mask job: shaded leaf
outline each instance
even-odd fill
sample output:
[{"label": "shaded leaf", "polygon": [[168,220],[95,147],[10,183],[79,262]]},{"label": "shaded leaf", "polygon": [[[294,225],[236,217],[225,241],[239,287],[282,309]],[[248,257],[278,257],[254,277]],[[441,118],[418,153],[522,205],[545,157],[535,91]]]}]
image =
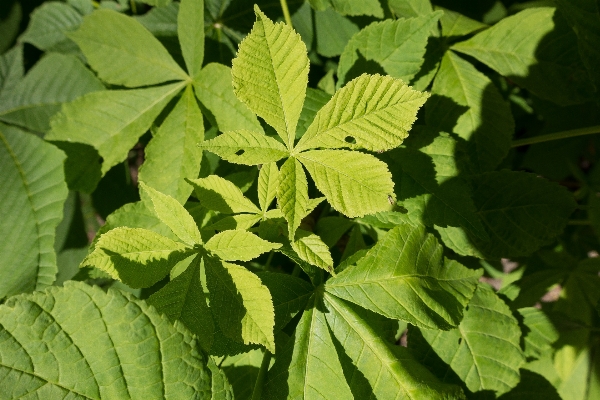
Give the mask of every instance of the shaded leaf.
[{"label": "shaded leaf", "polygon": [[82,16],[71,6],[61,2],[54,1],[44,3],[33,11],[30,16],[30,21],[26,30],[21,36],[19,40],[23,42],[32,44],[41,50],[47,51],[68,49],[77,51],[77,45],[67,37],[66,33],[76,30],[83,20]]},{"label": "shaded leaf", "polygon": [[279,184],[277,191],[277,198],[279,207],[288,223],[288,237],[293,239],[296,230],[300,225],[301,221],[305,216],[306,211],[309,199],[308,194],[308,184],[305,173],[302,166],[299,161],[294,158],[288,158],[280,169]]},{"label": "shaded leaf", "polygon": [[528,330],[524,338],[525,347],[524,352],[524,356],[539,358],[545,355],[552,353],[553,349],[551,345],[559,339],[559,333],[549,317],[541,310],[531,307],[526,307],[518,310],[523,319],[523,323]]},{"label": "shaded leaf", "polygon": [[258,183],[258,195],[260,207],[263,212],[266,212],[276,196],[279,183],[279,169],[275,163],[268,163],[263,165],[259,172]]},{"label": "shaded leaf", "polygon": [[247,213],[259,214],[260,210],[248,199],[244,196],[241,190],[233,183],[216,175],[211,175],[206,178],[201,178],[193,180],[187,180],[194,188],[197,197],[203,206],[209,209],[223,213],[229,214],[246,212]]}]

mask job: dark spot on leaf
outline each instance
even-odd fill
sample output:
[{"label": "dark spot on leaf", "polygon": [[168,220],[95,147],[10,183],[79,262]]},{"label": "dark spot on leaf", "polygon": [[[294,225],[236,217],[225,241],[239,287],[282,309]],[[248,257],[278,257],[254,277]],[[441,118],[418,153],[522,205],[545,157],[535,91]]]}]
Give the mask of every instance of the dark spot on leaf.
[{"label": "dark spot on leaf", "polygon": [[462,342],[462,338],[459,338],[458,341],[459,346]]},{"label": "dark spot on leaf", "polygon": [[243,155],[245,151],[246,150],[241,149],[239,150],[235,153],[235,154],[239,156]]},{"label": "dark spot on leaf", "polygon": [[355,144],[356,144],[356,142],[355,138],[351,136],[347,136],[345,139],[346,143]]}]

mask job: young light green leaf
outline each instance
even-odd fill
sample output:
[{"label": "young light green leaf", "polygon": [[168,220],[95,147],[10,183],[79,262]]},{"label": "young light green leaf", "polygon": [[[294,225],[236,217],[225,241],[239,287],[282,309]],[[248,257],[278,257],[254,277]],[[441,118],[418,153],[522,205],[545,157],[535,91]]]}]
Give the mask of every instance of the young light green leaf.
[{"label": "young light green leaf", "polygon": [[437,11],[413,18],[404,18],[396,20],[389,19],[379,22],[372,23],[358,33],[349,41],[340,58],[338,66],[338,87],[341,87],[343,83],[355,77],[347,76],[351,69],[360,58],[378,63],[386,73],[405,82],[410,82],[419,71],[424,59],[428,39],[443,13],[441,11]]},{"label": "young light green leaf", "polygon": [[306,48],[299,34],[295,33],[291,27],[284,23],[274,23],[269,19],[255,5],[255,11],[257,19],[251,32],[240,44],[237,57],[233,61],[232,71],[234,91],[237,97],[242,101],[255,113],[262,118],[275,129],[290,150],[293,146],[297,123],[301,112],[307,86],[309,65]]},{"label": "young light green leaf", "polygon": [[478,31],[488,28],[488,25],[482,23],[467,17],[457,12],[442,8],[443,14],[440,21],[443,36],[448,37],[458,37],[465,36]]},{"label": "young light green leaf", "polygon": [[372,392],[376,398],[386,399],[390,398],[395,399],[460,399],[464,398],[459,387],[441,383],[426,369],[412,358],[405,348],[397,346],[392,350],[381,334],[359,315],[352,305],[348,304],[332,295],[325,293],[326,316],[327,322],[333,334],[339,341],[345,352],[370,385]]},{"label": "young light green leaf", "polygon": [[63,216],[63,206],[68,194],[63,171],[64,154],[53,146],[45,142],[36,136],[17,129],[0,124],[0,167],[2,177],[0,181],[0,192],[2,196],[0,203],[0,214],[2,218],[0,225],[0,255],[0,298],[23,292],[43,289],[54,282],[57,271],[56,256],[54,248],[55,230]]},{"label": "young light green leaf", "polygon": [[528,255],[543,245],[551,243],[563,230],[571,213],[575,210],[576,204],[571,193],[561,186],[529,173],[512,171],[500,171],[483,174],[474,179],[473,199],[478,213],[482,220],[491,240],[485,242],[472,238],[474,246],[488,257],[512,257]]},{"label": "young light green leaf", "polygon": [[261,281],[269,290],[272,296],[273,300],[275,315],[275,323],[274,327],[275,333],[285,327],[296,314],[304,310],[315,288],[308,282],[304,280],[284,273],[266,272],[259,272],[257,274]]},{"label": "young light green leaf", "polygon": [[189,78],[159,41],[138,22],[130,17],[108,9],[101,9],[85,17],[82,25],[78,30],[67,35],[78,44],[91,66],[98,74],[100,78],[107,83],[129,87],[147,86],[174,80],[188,80]]},{"label": "young light green leaf", "polygon": [[267,136],[263,133],[258,133],[246,130],[240,130],[226,132],[213,139],[197,144],[201,149],[209,151],[232,163],[248,165],[255,165],[277,161],[289,154],[287,150],[280,142],[273,138]]},{"label": "young light green leaf", "polygon": [[216,63],[210,63],[204,67],[199,75],[195,78],[193,83],[196,95],[203,105],[209,110],[216,121],[218,128],[222,132],[241,130],[248,130],[254,132],[263,132],[263,129],[256,116],[248,107],[237,98],[233,91],[232,78],[232,72],[230,68],[224,65]]},{"label": "young light green leaf", "polygon": [[454,45],[453,49],[472,56],[540,97],[562,105],[579,104],[591,99],[591,89],[585,68],[579,56],[577,46],[577,37],[554,7],[532,7],[503,19],[499,23],[468,40]]},{"label": "young light green leaf", "polygon": [[0,307],[0,336],[3,340],[0,350],[0,365],[4,371],[0,381],[4,398],[24,398],[30,396],[47,399],[58,398],[112,399],[123,398],[149,398],[175,397],[209,399],[211,395],[210,372],[206,366],[207,356],[198,350],[198,344],[194,335],[179,323],[172,324],[152,307],[128,294],[114,289],[105,292],[98,287],[78,282],[66,282],[64,287],[53,287],[43,292],[13,297]]},{"label": "young light green leaf", "polygon": [[456,326],[462,320],[463,310],[474,293],[481,272],[468,269],[454,261],[442,261],[443,248],[431,234],[426,233],[424,227],[404,224],[389,231],[356,265],[347,268],[326,283],[326,291],[347,300],[392,319],[399,319],[421,327],[441,329],[449,329]]},{"label": "young light green leaf", "polygon": [[192,0],[182,0],[180,4],[177,23],[178,31],[178,36],[188,73],[194,79],[200,74],[204,57],[204,42],[205,38],[204,27],[204,1]]},{"label": "young light green leaf", "polygon": [[313,306],[306,310],[303,314],[294,333],[278,356],[268,375],[264,394],[266,399],[293,399],[297,398],[334,399],[354,399],[347,382],[323,312]]},{"label": "young light green leaf", "polygon": [[337,92],[329,102],[318,112],[314,120],[298,143],[294,151],[298,152],[313,148],[339,148],[344,147],[383,151],[399,146],[406,137],[416,118],[417,112],[427,99],[428,94],[412,90],[408,85],[401,81],[387,76],[373,75],[363,75],[348,84]]},{"label": "young light green leaf", "polygon": [[69,102],[85,94],[104,90],[102,83],[74,56],[51,53],[44,57],[9,91],[3,91],[0,95],[0,119],[4,121],[24,127],[34,131],[47,132],[50,126],[50,118],[60,110],[61,103]]},{"label": "young light green leaf", "polygon": [[186,179],[194,188],[197,197],[203,206],[211,210],[227,214],[240,213],[246,213],[259,214],[260,210],[248,199],[244,196],[242,192],[236,185],[229,181],[216,175],[211,175],[206,178],[201,178],[192,180]]},{"label": "young light green leaf", "polygon": [[94,251],[82,262],[81,267],[91,266],[106,272],[113,277],[134,288],[150,287],[167,275],[176,263],[183,260],[193,253],[193,250],[181,244],[149,230],[138,228],[119,227],[109,231],[101,236],[97,243]]},{"label": "young light green leaf", "polygon": [[159,219],[168,226],[175,235],[182,241],[190,246],[203,243],[195,221],[185,208],[175,199],[156,190],[140,181],[140,188],[146,195],[150,197],[155,212]]},{"label": "young light green leaf", "polygon": [[525,307],[518,310],[523,318],[523,324],[529,329],[524,338],[524,355],[527,357],[540,358],[546,355],[551,355],[553,351],[552,344],[559,339],[559,332],[545,312],[534,307]]},{"label": "young light green leaf", "polygon": [[82,16],[70,5],[60,2],[48,2],[43,4],[32,12],[30,21],[26,30],[21,36],[19,40],[26,43],[29,43],[44,51],[71,50],[77,50],[76,44],[67,37],[66,33],[77,29],[83,20]]},{"label": "young light green leaf", "polygon": [[353,151],[337,150],[313,150],[301,153],[297,157],[308,170],[317,187],[325,196],[330,204],[337,210],[349,217],[356,217],[381,211],[388,211],[394,202],[394,183],[385,163],[380,161],[371,155]]},{"label": "young light green leaf", "polygon": [[480,284],[477,288],[461,322],[458,328],[448,331],[421,329],[423,336],[442,360],[449,364],[450,368],[462,379],[470,391],[493,390],[500,394],[508,391],[519,382],[519,369],[525,360],[519,344],[521,333],[517,320],[513,316],[508,306],[485,284]]},{"label": "young light green leaf", "polygon": [[515,125],[510,107],[488,77],[477,70],[474,66],[449,50],[443,57],[439,71],[435,78],[432,89],[433,96],[427,107],[426,114],[427,125],[443,131],[455,133],[467,141],[469,160],[472,164],[475,172],[483,172],[494,169],[508,153],[510,147]]},{"label": "young light green leaf", "polygon": [[213,342],[214,328],[212,316],[206,302],[205,296],[200,279],[200,269],[201,257],[198,255],[185,271],[178,276],[148,298],[147,303],[155,307],[157,311],[164,314],[173,322],[177,320],[181,321],[188,329],[198,337],[199,343],[202,347],[204,351],[208,352]]},{"label": "young light green leaf", "polygon": [[288,158],[281,168],[279,179],[279,185],[277,189],[277,198],[279,206],[288,223],[288,232],[289,238],[294,238],[294,234],[305,214],[308,203],[308,184],[304,170],[299,161],[294,158]]},{"label": "young light green leaf", "polygon": [[256,224],[262,218],[260,214],[237,214],[235,215],[231,215],[221,219],[216,222],[205,227],[204,229],[209,230],[223,231],[230,230],[247,230]]},{"label": "young light green leaf", "polygon": [[254,343],[264,345],[270,352],[275,353],[274,333],[274,311],[271,295],[267,287],[263,285],[258,277],[243,267],[233,264],[226,263],[211,257],[204,257],[207,280],[207,284],[210,294],[210,306],[223,334],[235,341],[246,344]]},{"label": "young light green leaf", "polygon": [[148,130],[154,120],[166,105],[183,87],[183,82],[157,87],[132,90],[114,90],[90,93],[70,103],[63,105],[62,111],[51,119],[51,132],[45,136],[46,140],[65,141],[71,141],[89,144],[96,148],[103,158],[102,173],[104,174],[113,166],[126,159],[128,152],[135,144],[140,136]]},{"label": "young light green leaf", "polygon": [[228,230],[217,234],[210,238],[205,245],[205,248],[224,260],[229,261],[249,261],[259,256],[264,253],[281,247],[281,244],[268,242],[251,233],[244,230]]},{"label": "young light green leaf", "polygon": [[322,241],[320,237],[310,232],[298,229],[295,235],[295,240],[291,242],[292,247],[301,259],[309,263],[325,270],[333,274],[333,261],[328,246]]},{"label": "young light green leaf", "polygon": [[161,192],[167,194],[183,204],[188,198],[193,189],[185,180],[185,178],[193,179],[198,177],[202,156],[202,150],[195,145],[204,139],[204,127],[202,114],[194,96],[192,88],[188,86],[173,110],[169,114],[145,149],[145,160],[140,169],[138,179]]},{"label": "young light green leaf", "polygon": [[259,204],[262,211],[266,212],[269,207],[276,196],[279,183],[279,169],[275,163],[268,163],[263,165],[259,172],[258,183],[258,192]]}]

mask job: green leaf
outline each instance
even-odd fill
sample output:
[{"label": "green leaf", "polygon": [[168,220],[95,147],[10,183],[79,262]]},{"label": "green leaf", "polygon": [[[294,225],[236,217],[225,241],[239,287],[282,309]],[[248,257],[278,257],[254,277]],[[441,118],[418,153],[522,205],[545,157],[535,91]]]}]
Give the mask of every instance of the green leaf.
[{"label": "green leaf", "polygon": [[20,30],[21,21],[23,16],[23,12],[21,4],[16,2],[3,9],[3,18],[0,25],[0,54],[4,53],[13,43]]},{"label": "green leaf", "polygon": [[259,349],[255,349],[242,354],[225,357],[220,366],[221,369],[226,375],[233,388],[235,399],[250,400],[252,396],[253,388],[257,378],[263,357],[263,352]]},{"label": "green leaf", "polygon": [[329,248],[333,247],[354,224],[352,220],[339,216],[329,216],[318,219],[315,232]]},{"label": "green leaf", "polygon": [[212,383],[211,387],[212,395],[212,400],[232,400],[235,398],[233,388],[228,379],[224,371],[217,366],[211,357],[209,359],[208,366],[211,372],[211,379]]},{"label": "green leaf", "polygon": [[520,369],[520,382],[510,391],[497,398],[500,400],[523,400],[530,399],[559,400],[563,399],[559,394],[556,389],[544,376],[526,369]]},{"label": "green leaf", "polygon": [[485,226],[491,240],[484,242],[471,238],[474,244],[486,257],[514,257],[529,254],[546,244],[550,244],[563,230],[571,213],[575,210],[576,204],[571,193],[563,187],[532,174],[513,171],[489,172],[473,179],[474,188],[473,197],[477,211]]},{"label": "green leaf", "polygon": [[276,196],[279,183],[279,169],[275,163],[268,163],[263,165],[259,172],[258,183],[258,195],[260,207],[263,212],[266,212]]},{"label": "green leaf", "polygon": [[192,0],[182,0],[180,4],[177,23],[178,29],[178,36],[181,46],[182,53],[184,58],[189,75],[194,79],[200,74],[204,57],[204,42],[205,38],[204,27],[204,1]]},{"label": "green leaf", "polygon": [[29,25],[26,30],[21,36],[19,40],[22,42],[29,43],[44,51],[61,50],[77,50],[76,44],[67,37],[66,33],[74,30],[78,28],[83,20],[82,16],[71,6],[67,4],[53,1],[42,4],[31,13]]},{"label": "green leaf", "polygon": [[298,228],[295,235],[295,240],[291,242],[292,247],[301,259],[313,265],[323,269],[333,274],[333,260],[330,253],[329,248],[321,239],[320,237],[310,232]]},{"label": "green leaf", "polygon": [[251,32],[240,44],[237,57],[233,61],[232,71],[234,91],[237,97],[242,101],[255,113],[262,118],[275,129],[286,145],[289,150],[293,147],[297,123],[301,112],[308,81],[309,62],[306,51],[306,47],[302,41],[300,35],[294,32],[292,28],[284,23],[274,23],[269,19],[255,5],[255,11],[257,19]]},{"label": "green leaf", "polygon": [[145,3],[152,6],[159,7],[164,7],[170,4],[171,4],[172,0],[139,0],[143,3]]},{"label": "green leaf", "polygon": [[172,3],[167,6],[153,8],[145,14],[132,16],[155,36],[158,37],[173,37],[177,36],[177,31],[179,7],[180,3]]},{"label": "green leaf", "polygon": [[488,77],[480,72],[471,64],[452,52],[446,52],[442,60],[441,65],[432,87],[432,97],[427,106],[426,119],[428,126],[447,132],[455,133],[465,140],[470,162],[474,171],[483,172],[494,169],[505,158],[509,151],[515,126],[510,107]]},{"label": "green leaf", "polygon": [[308,194],[308,184],[304,170],[299,161],[294,158],[288,158],[280,169],[279,184],[277,191],[277,198],[279,206],[288,223],[288,237],[293,240],[296,229],[300,226],[301,220],[305,217],[309,199]]},{"label": "green leaf", "polygon": [[457,262],[442,259],[443,248],[432,235],[427,233],[423,227],[404,224],[391,230],[354,266],[349,267],[326,282],[326,291],[347,300],[392,319],[399,319],[420,327],[447,329],[457,326],[463,315],[463,310],[472,296],[482,271],[469,270]]},{"label": "green leaf", "polygon": [[110,84],[134,87],[151,85],[174,80],[189,80],[188,76],[178,65],[161,43],[137,21],[130,17],[111,10],[101,9],[85,17],[83,23],[79,29],[69,35],[80,47],[91,67],[97,72],[100,79]]},{"label": "green leaf", "polygon": [[336,11],[343,15],[356,16],[364,15],[373,16],[379,18],[383,18],[384,16],[383,10],[378,0],[309,0],[312,7],[316,10],[324,10],[331,6]]},{"label": "green leaf", "polygon": [[23,46],[17,45],[0,56],[0,97],[2,97],[3,92],[10,92],[21,80],[25,72],[23,60]]},{"label": "green leaf", "polygon": [[417,150],[411,147],[394,150],[381,156],[381,159],[387,163],[398,186],[397,192],[399,200],[404,208],[411,214],[418,216],[418,221],[426,225],[435,227],[438,231],[443,232],[442,238],[447,246],[454,248],[445,232],[456,226],[483,240],[489,239],[482,223],[476,212],[469,185],[460,176],[460,160],[458,155],[460,148],[456,141],[449,135],[442,132],[429,144]]},{"label": "green leaf", "polygon": [[257,275],[261,281],[269,290],[272,296],[275,314],[275,322],[274,329],[276,333],[287,325],[297,313],[303,311],[308,301],[314,290],[313,286],[305,280],[284,273],[260,272]]},{"label": "green leaf", "polygon": [[127,294],[111,289],[106,293],[99,288],[76,282],[66,282],[64,288],[52,287],[45,291],[11,298],[0,308],[0,337],[4,338],[0,351],[0,364],[4,372],[0,381],[4,398],[22,398],[30,396],[47,399],[62,398],[76,398],[95,399],[180,397],[210,399],[210,373],[206,367],[207,357],[199,351],[195,337],[179,323],[173,325],[151,307]]},{"label": "green leaf", "polygon": [[251,233],[244,230],[228,230],[217,234],[207,241],[204,247],[222,259],[228,261],[249,261],[259,256],[264,253],[281,247],[281,244],[268,242]]},{"label": "green leaf", "polygon": [[263,132],[263,129],[256,116],[249,108],[237,98],[233,91],[232,76],[232,72],[230,68],[221,64],[215,63],[210,63],[203,68],[199,75],[195,78],[193,83],[196,95],[201,102],[211,113],[215,120],[220,131],[224,132],[240,130],[248,130],[254,132]]},{"label": "green leaf", "polygon": [[96,148],[103,159],[102,170],[103,175],[113,166],[126,159],[128,152],[136,143],[139,137],[149,129],[152,123],[165,106],[183,87],[182,82],[170,85],[150,88],[131,90],[114,90],[90,93],[63,106],[62,111],[51,120],[51,131],[46,136],[46,140],[69,141],[89,144]]},{"label": "green leaf", "polygon": [[205,227],[204,229],[209,230],[223,231],[228,230],[247,230],[253,226],[261,220],[262,216],[258,214],[239,214],[235,215],[227,216],[221,219],[216,222]]},{"label": "green leaf", "polygon": [[302,112],[299,119],[296,132],[296,137],[297,139],[301,138],[312,123],[318,111],[331,99],[332,95],[328,94],[321,90],[310,88],[307,88],[306,97],[303,106]]},{"label": "green leaf", "polygon": [[50,128],[49,122],[51,117],[60,110],[61,104],[71,101],[87,93],[100,91],[105,88],[98,79],[75,56],[52,53],[42,58],[10,91],[3,91],[0,95],[0,119],[9,123],[19,125],[34,131],[44,132]]},{"label": "green leaf", "polygon": [[375,398],[386,399],[390,398],[439,399],[460,399],[464,397],[458,387],[440,383],[430,372],[412,358],[405,348],[395,346],[393,350],[383,337],[348,304],[332,295],[325,293],[326,316],[327,322],[334,336],[338,339],[346,354],[368,382]]},{"label": "green leaf", "polygon": [[599,48],[600,42],[600,7],[597,2],[590,0],[582,0],[572,1],[558,0],[557,4],[561,13],[565,18],[576,34],[578,39],[578,47],[581,58],[588,72],[590,79],[595,86],[597,93],[600,89],[600,74],[598,73],[597,66],[600,60],[600,52]]},{"label": "green leaf", "polygon": [[193,189],[185,180],[185,178],[193,179],[198,177],[202,155],[202,150],[197,147],[197,143],[202,141],[204,137],[203,117],[190,86],[188,86],[173,110],[169,114],[150,142],[145,148],[145,160],[139,171],[139,180],[176,199],[182,204],[186,201]]},{"label": "green leaf", "polygon": [[443,36],[451,38],[465,36],[489,27],[487,25],[463,15],[457,12],[442,8],[443,14],[440,20]]},{"label": "green leaf", "polygon": [[150,197],[155,212],[159,219],[170,228],[173,233],[183,242],[191,246],[202,243],[201,236],[195,221],[185,208],[175,199],[156,190],[140,181],[141,192]]},{"label": "green leaf", "polygon": [[462,379],[470,391],[491,390],[501,394],[516,386],[519,381],[519,368],[524,362],[524,357],[519,344],[521,333],[517,321],[513,316],[508,306],[485,284],[480,284],[477,288],[473,297],[458,328],[448,331],[421,329],[423,336],[443,361],[449,364],[450,368]]},{"label": "green leaf", "polygon": [[434,12],[430,0],[389,0],[388,4],[392,12],[396,14],[396,16],[401,17],[408,18],[413,17],[417,17],[428,14]]},{"label": "green leaf", "polygon": [[175,264],[191,255],[193,251],[181,244],[156,233],[142,228],[132,228],[120,227],[111,230],[101,236],[97,243],[94,251],[85,258],[80,267],[91,266],[106,272],[114,278],[134,288],[150,287],[168,274]]},{"label": "green leaf", "polygon": [[324,312],[312,304],[303,314],[293,335],[277,357],[275,363],[269,372],[264,393],[266,399],[294,399],[298,398],[325,399],[354,399],[344,375],[327,323]]},{"label": "green leaf", "polygon": [[315,11],[314,16],[314,27],[316,35],[316,49],[319,54],[328,57],[332,57],[339,56],[343,51],[348,42],[359,30],[358,26],[349,19],[341,15],[332,9],[329,8],[323,11]]},{"label": "green leaf", "polygon": [[246,344],[254,343],[264,345],[270,352],[275,353],[274,335],[273,331],[274,323],[274,313],[271,295],[267,287],[263,285],[258,277],[243,267],[233,264],[226,263],[210,257],[204,257],[208,287],[210,294],[210,306],[223,334],[236,341]]},{"label": "green leaf", "polygon": [[307,169],[319,190],[323,193],[332,207],[349,217],[356,217],[390,209],[394,194],[394,183],[385,163],[380,161],[371,155],[353,151],[337,150],[314,150],[301,153],[297,157]]},{"label": "green leaf", "polygon": [[529,357],[540,358],[546,355],[551,355],[553,351],[552,344],[559,339],[559,333],[549,317],[543,311],[533,307],[526,307],[518,310],[523,319],[523,323],[528,330],[524,338],[525,347],[524,350],[524,356]]},{"label": "green leaf", "polygon": [[337,92],[329,102],[317,112],[313,122],[298,143],[294,151],[298,152],[309,149],[321,147],[328,148],[364,148],[370,150],[383,151],[399,146],[406,137],[416,118],[417,112],[427,99],[428,94],[413,90],[403,82],[390,77],[377,75],[362,75]]},{"label": "green leaf", "polygon": [[395,20],[389,19],[379,22],[374,22],[352,37],[341,56],[338,68],[338,86],[355,77],[347,75],[352,74],[351,70],[359,60],[373,61],[379,64],[386,73],[405,82],[410,82],[419,71],[424,59],[428,39],[443,14],[440,10],[432,13],[412,18]]},{"label": "green leaf", "polygon": [[591,90],[585,69],[578,53],[575,34],[554,7],[537,7],[524,10],[512,16],[505,18],[491,28],[479,33],[469,40],[456,44],[451,48],[474,57],[502,75],[507,77],[540,97],[562,105],[579,104],[591,98]]},{"label": "green leaf", "polygon": [[196,257],[186,270],[147,299],[148,304],[154,306],[158,312],[165,314],[172,322],[179,320],[193,333],[198,337],[199,343],[205,351],[209,351],[213,341],[214,329],[212,317],[209,309],[207,305],[205,296],[200,279],[200,264],[201,260],[200,255]]},{"label": "green leaf", "polygon": [[201,178],[193,180],[186,179],[194,188],[197,197],[201,204],[208,209],[227,214],[240,213],[248,213],[259,214],[260,210],[250,200],[245,197],[240,189],[236,185],[229,181],[216,175],[212,175],[205,178]]},{"label": "green leaf", "polygon": [[0,124],[0,167],[2,177],[0,181],[0,192],[2,196],[0,203],[0,214],[2,218],[0,225],[0,255],[0,298],[23,292],[43,289],[53,283],[57,272],[56,255],[54,250],[55,230],[63,215],[63,205],[68,195],[63,169],[64,153],[35,136],[15,128]]},{"label": "green leaf", "polygon": [[237,131],[230,131],[222,134],[213,139],[197,144],[201,149],[209,151],[232,163],[248,165],[255,165],[277,161],[289,154],[286,148],[277,140],[262,133],[258,133],[246,130],[239,130]]}]

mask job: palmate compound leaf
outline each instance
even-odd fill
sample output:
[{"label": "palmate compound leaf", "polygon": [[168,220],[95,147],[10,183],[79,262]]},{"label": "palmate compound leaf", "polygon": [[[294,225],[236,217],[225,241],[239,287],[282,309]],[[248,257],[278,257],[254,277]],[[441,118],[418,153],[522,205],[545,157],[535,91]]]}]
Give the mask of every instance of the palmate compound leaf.
[{"label": "palmate compound leaf", "polygon": [[94,251],[83,260],[81,267],[92,266],[106,272],[112,277],[134,288],[149,287],[166,276],[176,263],[183,260],[194,253],[193,249],[146,229],[120,227],[111,230],[101,236],[96,245]]},{"label": "palmate compound leaf", "polygon": [[237,57],[233,61],[232,71],[234,92],[238,98],[242,101],[255,113],[262,118],[275,129],[289,149],[293,147],[297,123],[301,112],[308,81],[309,62],[305,46],[300,37],[291,27],[284,23],[274,23],[270,20],[255,5],[255,11],[257,19],[251,32],[240,44]]},{"label": "palmate compound leaf", "polygon": [[185,83],[176,83],[168,85],[134,90],[113,90],[90,93],[70,103],[63,105],[62,111],[53,117],[51,121],[51,130],[44,138],[48,140],[86,143],[96,148],[103,159],[102,170],[103,175],[113,166],[126,159],[128,152],[136,143],[139,137],[148,130],[152,123],[166,105],[183,87]]},{"label": "palmate compound leaf", "polygon": [[213,139],[202,142],[197,145],[202,149],[209,151],[232,163],[248,165],[255,165],[274,162],[290,155],[285,146],[275,139],[267,136],[263,133],[254,132],[246,130],[239,130],[226,132]]},{"label": "palmate compound leaf", "polygon": [[562,105],[579,104],[591,99],[591,89],[585,68],[579,56],[577,45],[577,37],[555,7],[532,7],[503,19],[492,27],[479,33],[470,39],[454,45],[452,49],[471,56],[540,97]]},{"label": "palmate compound leaf", "polygon": [[85,94],[104,90],[104,86],[84,65],[76,56],[53,53],[49,53],[38,62],[27,74],[24,78],[16,81],[17,82],[11,90],[3,91],[0,95],[0,119],[9,123],[21,126],[37,132],[46,132],[49,128],[50,118],[59,111],[62,103],[70,102]]},{"label": "palmate compound leaf", "polygon": [[140,187],[142,196],[147,195],[150,199],[155,213],[162,222],[169,227],[174,234],[182,241],[190,246],[203,243],[195,221],[186,209],[175,199],[156,190],[140,181]]},{"label": "palmate compound leaf", "polygon": [[525,360],[520,345],[521,330],[509,307],[496,295],[490,287],[484,284],[479,284],[458,327],[449,331],[444,331],[425,329],[420,329],[422,335],[439,357],[451,367],[471,391],[492,390],[500,394],[508,391],[520,381],[519,369]]},{"label": "palmate compound leaf", "polygon": [[360,56],[367,61],[374,61],[380,65],[386,73],[405,82],[410,82],[418,72],[424,60],[427,42],[433,28],[437,26],[438,21],[443,14],[440,10],[413,18],[404,18],[396,20],[389,19],[371,24],[352,37],[342,53],[338,67],[339,86],[349,79],[348,73],[358,60]]},{"label": "palmate compound leaf", "polygon": [[377,212],[389,210],[395,202],[394,197],[394,183],[391,178],[391,174],[388,170],[386,164],[371,155],[355,151],[339,150],[311,150],[297,154],[297,159],[307,168],[317,187],[325,196],[332,207],[349,217],[358,217]]},{"label": "palmate compound leaf", "polygon": [[251,233],[244,230],[226,230],[211,237],[206,243],[204,247],[209,251],[216,255],[221,259],[227,261],[249,261],[259,256],[264,253],[281,247],[280,243],[271,243]]},{"label": "palmate compound leaf", "polygon": [[100,79],[111,84],[132,87],[146,86],[176,80],[189,80],[188,76],[179,66],[159,41],[137,21],[130,17],[108,9],[101,9],[85,17],[81,27],[76,31],[67,35],[78,44],[92,68],[97,72]]},{"label": "palmate compound leaf", "polygon": [[325,315],[329,328],[343,349],[344,353],[350,358],[355,369],[356,379],[349,379],[352,389],[373,393],[370,398],[385,399],[465,399],[461,389],[455,386],[442,383],[412,357],[404,347],[391,346],[386,341],[381,331],[364,318],[364,311],[328,293],[324,293]]},{"label": "palmate compound leaf", "polygon": [[260,209],[250,201],[234,183],[216,175],[211,175],[207,177],[191,180],[187,178],[187,182],[193,186],[198,199],[203,206],[211,210],[226,214],[243,213],[260,214]]},{"label": "palmate compound leaf", "polygon": [[456,262],[442,259],[443,248],[431,234],[426,233],[424,227],[404,224],[390,230],[356,265],[346,268],[335,277],[328,280],[325,286],[327,292],[393,319],[399,319],[420,327],[439,329],[451,329],[461,321],[464,309],[473,295],[482,272],[468,269]]},{"label": "palmate compound leaf", "polygon": [[374,151],[384,151],[399,146],[406,137],[416,118],[417,112],[430,95],[412,89],[401,80],[387,76],[373,75],[361,75],[339,90],[327,104],[318,111],[312,123],[298,143],[293,152],[298,152],[313,148],[362,148]]},{"label": "palmate compound leaf", "polygon": [[509,152],[515,125],[509,104],[505,101],[502,95],[487,76],[480,72],[470,63],[451,51],[447,51],[444,56],[432,87],[432,96],[426,111],[426,117],[427,125],[443,131],[455,133],[467,142],[465,146],[469,155],[469,161],[474,174],[495,169]]},{"label": "palmate compound leaf", "polygon": [[260,279],[254,274],[241,266],[224,262],[214,257],[206,256],[204,262],[206,273],[207,285],[210,295],[210,305],[214,316],[223,334],[234,341],[246,344],[254,343],[264,345],[270,352],[275,353],[274,330],[274,309],[271,295],[267,287],[261,283]]},{"label": "palmate compound leaf", "polygon": [[205,351],[209,351],[213,343],[214,327],[212,316],[206,302],[206,298],[201,284],[200,269],[201,257],[197,255],[186,270],[168,283],[162,288],[147,299],[148,304],[154,306],[159,312],[164,313],[173,323],[177,320],[181,321],[188,329],[198,337],[199,343]]},{"label": "palmate compound leaf", "polygon": [[192,88],[188,86],[173,110],[169,114],[145,149],[145,160],[139,171],[139,181],[145,183],[161,192],[173,197],[183,204],[188,198],[193,189],[185,180],[185,178],[193,179],[198,177],[202,156],[202,150],[195,145],[204,139],[204,127],[202,114],[194,96]]},{"label": "palmate compound leaf", "polygon": [[99,288],[76,282],[66,282],[63,288],[53,287],[41,292],[13,297],[0,307],[0,360],[2,397],[8,399],[34,397],[46,399],[63,398],[110,399],[128,398],[137,399],[164,398],[211,399],[210,374],[206,365],[208,357],[199,351],[196,338],[179,323],[172,324],[151,307],[127,294],[111,289],[106,293]]},{"label": "palmate compound leaf", "polygon": [[2,196],[0,203],[0,214],[2,218],[0,225],[0,255],[0,298],[23,292],[42,289],[54,282],[57,270],[54,246],[56,228],[63,216],[63,206],[68,194],[64,180],[63,163],[65,156],[61,151],[32,134],[0,124],[0,168],[1,172],[0,189]]}]

